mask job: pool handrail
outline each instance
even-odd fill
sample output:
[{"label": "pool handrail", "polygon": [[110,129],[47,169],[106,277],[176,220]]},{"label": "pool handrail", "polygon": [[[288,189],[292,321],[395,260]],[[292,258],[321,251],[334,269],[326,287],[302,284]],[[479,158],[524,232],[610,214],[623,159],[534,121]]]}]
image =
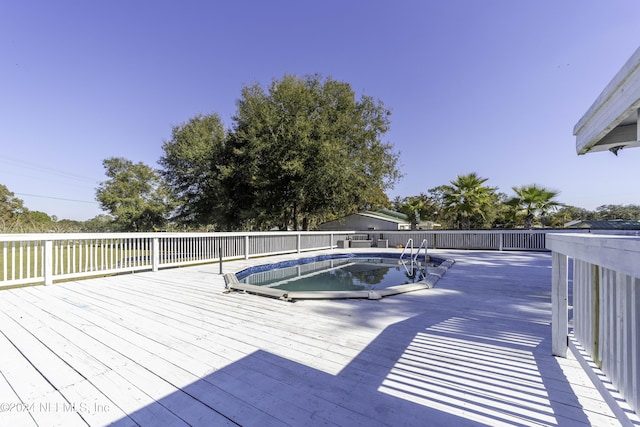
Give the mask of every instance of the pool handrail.
[{"label": "pool handrail", "polygon": [[406,252],[407,248],[410,248],[409,256],[412,257],[413,251],[413,239],[411,238],[409,238],[401,253],[399,259],[402,260]]},{"label": "pool handrail", "polygon": [[412,259],[413,259],[414,262],[417,262],[417,259],[420,253],[420,251],[424,246],[425,254],[425,260],[424,258],[425,264],[425,269],[426,267],[426,266],[428,258],[427,250],[428,248],[428,244],[427,239],[423,239],[415,255]]}]

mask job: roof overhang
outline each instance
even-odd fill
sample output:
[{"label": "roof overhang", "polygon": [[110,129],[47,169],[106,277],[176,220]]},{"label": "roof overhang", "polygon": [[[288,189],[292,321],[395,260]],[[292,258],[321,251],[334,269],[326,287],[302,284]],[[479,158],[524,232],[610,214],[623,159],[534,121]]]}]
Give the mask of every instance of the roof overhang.
[{"label": "roof overhang", "polygon": [[398,224],[409,224],[409,222],[408,221],[397,218],[393,218],[386,216],[379,215],[374,212],[360,212],[355,214],[355,215],[362,216],[370,218],[373,218],[382,221]]},{"label": "roof overhang", "polygon": [[638,110],[640,106],[640,47],[625,64],[605,88],[596,100],[574,127],[574,134],[576,138],[576,150],[578,154],[585,154],[591,152],[609,150],[615,153],[621,148],[636,147],[640,146],[640,139],[638,122],[639,118]]}]

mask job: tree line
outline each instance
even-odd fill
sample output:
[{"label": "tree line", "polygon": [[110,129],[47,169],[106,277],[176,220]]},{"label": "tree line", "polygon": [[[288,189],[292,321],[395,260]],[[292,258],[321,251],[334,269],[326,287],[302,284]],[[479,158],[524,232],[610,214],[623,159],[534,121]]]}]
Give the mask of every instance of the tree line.
[{"label": "tree line", "polygon": [[54,215],[50,215],[44,212],[30,210],[25,205],[23,200],[19,198],[4,185],[0,183],[0,233],[32,233],[55,232],[98,232],[117,231],[114,222],[114,218],[109,215],[102,214],[86,221],[78,221],[66,219],[59,219]]},{"label": "tree line", "polygon": [[[412,220],[414,227],[422,220],[429,220],[437,223],[444,229],[460,229],[468,226],[471,229],[494,228],[522,228],[527,210],[514,209],[514,200],[517,196],[508,197],[503,193],[495,192],[493,203],[488,203],[471,215],[465,214],[475,209],[451,204],[448,208],[444,198],[445,186],[455,188],[460,176],[449,184],[436,187],[418,195],[395,199],[389,204],[393,209],[407,214]],[[110,232],[125,231],[114,216],[102,214],[85,221],[78,221],[58,218],[42,212],[29,210],[20,199],[5,186],[0,183],[0,233],[74,232]],[[559,204],[556,211],[529,211],[533,216],[533,226],[562,228],[565,223],[574,220],[625,220],[640,221],[640,205],[603,205],[593,210]],[[207,230],[207,227],[182,227],[168,224],[166,230],[176,231],[193,230]],[[142,231],[159,230],[156,225]],[[450,202],[453,196],[447,196]]]},{"label": "tree line", "polygon": [[265,87],[255,84],[243,87],[230,128],[225,128],[218,114],[198,115],[172,128],[170,138],[162,143],[163,153],[156,168],[119,157],[103,160],[106,178],[96,189],[96,198],[103,210],[110,213],[84,222],[60,221],[41,212],[31,212],[5,187],[0,184],[0,232],[81,231],[217,230],[222,231],[313,229],[320,223],[360,211],[390,208],[407,214],[415,227],[421,220],[430,220],[447,229],[559,227],[573,219],[621,219],[640,220],[640,206],[605,205],[591,211],[565,205],[558,201],[559,192],[535,184],[512,187],[513,195],[508,195],[486,184],[488,180],[474,172],[457,176],[448,183],[431,188],[418,195],[389,200],[387,193],[402,177],[399,168],[399,153],[383,139],[390,126],[390,112],[381,101],[364,95],[358,97],[349,84],[317,75],[302,77],[286,75]]},{"label": "tree line", "polygon": [[[481,179],[475,173],[458,177],[448,184],[435,187],[418,195],[394,199],[388,207],[408,215],[415,228],[421,219],[436,222],[443,229],[521,228],[527,226],[526,219],[531,220],[531,226],[562,228],[567,222],[578,219],[587,220],[612,220],[616,219],[640,221],[640,205],[603,205],[593,210],[559,204],[553,209],[536,209],[536,203],[528,195],[535,195],[541,188],[537,186],[523,186],[537,188],[523,194],[510,197],[491,188],[479,191],[479,195],[473,196],[467,195],[463,187],[466,182]],[[20,199],[5,186],[0,183],[0,233],[65,232],[107,232],[126,231],[114,216],[103,214],[85,221],[77,221],[57,218],[42,212],[29,210]],[[151,228],[139,230],[144,231],[160,230],[159,224],[164,224],[164,230],[178,231],[191,230],[206,230],[211,228],[196,226],[179,226],[159,215],[160,222],[148,221]],[[520,199],[525,203],[517,203]]]}]

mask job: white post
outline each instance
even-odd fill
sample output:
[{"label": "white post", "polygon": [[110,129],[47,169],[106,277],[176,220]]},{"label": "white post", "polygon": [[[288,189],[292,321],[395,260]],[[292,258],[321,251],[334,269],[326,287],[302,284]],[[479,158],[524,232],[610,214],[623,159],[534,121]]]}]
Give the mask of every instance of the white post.
[{"label": "white post", "polygon": [[568,346],[568,260],[567,256],[558,252],[552,252],[552,355],[562,357],[566,357]]},{"label": "white post", "polygon": [[247,235],[244,236],[245,248],[245,260],[248,260],[249,258],[249,236]]},{"label": "white post", "polygon": [[297,234],[297,243],[296,241],[297,249],[297,253],[300,254],[301,252],[301,234],[299,231]]},{"label": "white post", "polygon": [[[635,372],[635,375],[630,375],[632,383],[630,384],[631,394],[628,400],[636,410],[636,412],[640,412],[640,357],[631,358],[631,367],[630,372]],[[631,354],[640,355],[640,314],[639,310],[632,310],[630,314],[631,334],[631,342],[630,347]],[[629,302],[632,307],[640,307],[640,279],[634,278],[630,287]]]},{"label": "white post", "polygon": [[160,259],[160,249],[159,238],[155,237],[152,240],[152,271],[156,273],[159,269]]},{"label": "white post", "polygon": [[44,270],[44,285],[53,285],[53,241],[47,239],[44,243],[44,256],[43,260]]}]

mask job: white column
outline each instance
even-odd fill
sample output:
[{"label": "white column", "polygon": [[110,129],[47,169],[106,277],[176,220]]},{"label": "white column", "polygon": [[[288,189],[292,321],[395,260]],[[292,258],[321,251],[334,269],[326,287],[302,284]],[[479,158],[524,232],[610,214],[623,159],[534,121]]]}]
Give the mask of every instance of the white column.
[{"label": "white column", "polygon": [[160,257],[160,251],[159,238],[155,237],[152,240],[152,271],[156,273],[159,269]]},{"label": "white column", "polygon": [[47,239],[44,243],[44,257],[43,261],[44,265],[44,284],[49,285],[53,284],[53,241]]},{"label": "white column", "polygon": [[552,355],[562,357],[566,357],[568,346],[568,262],[567,256],[558,252],[552,252]]},{"label": "white column", "polygon": [[[631,379],[632,383],[630,384],[632,392],[627,400],[631,403],[631,406],[635,409],[637,413],[640,413],[640,357],[637,357],[640,353],[640,311],[636,309],[632,310],[630,319],[631,325],[631,354],[636,355],[631,361],[632,365],[630,371],[632,372]],[[640,307],[640,279],[633,278],[629,296],[631,307]]]}]

